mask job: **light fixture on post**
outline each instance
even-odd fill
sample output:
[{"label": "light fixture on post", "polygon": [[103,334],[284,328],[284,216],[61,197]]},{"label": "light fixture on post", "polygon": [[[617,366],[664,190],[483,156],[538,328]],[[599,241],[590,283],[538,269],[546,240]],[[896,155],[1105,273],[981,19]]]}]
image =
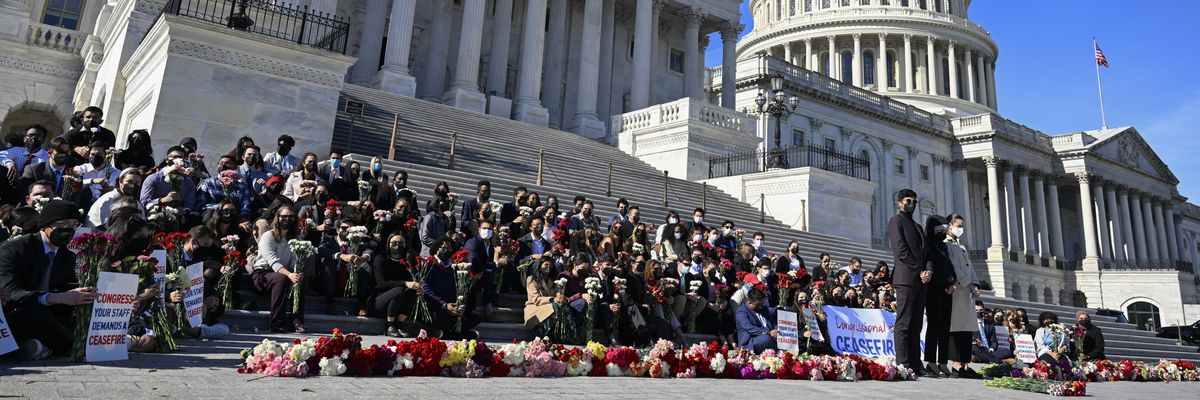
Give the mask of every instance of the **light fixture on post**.
[{"label": "light fixture on post", "polygon": [[769,102],[766,94],[761,90],[755,99],[756,109],[754,114],[775,117],[774,145],[770,152],[771,155],[767,164],[767,169],[778,168],[789,168],[781,143],[781,131],[782,119],[789,117],[798,107],[800,99],[794,95],[788,97],[784,90],[785,78],[780,74],[776,74],[769,77],[772,93],[771,99]]}]

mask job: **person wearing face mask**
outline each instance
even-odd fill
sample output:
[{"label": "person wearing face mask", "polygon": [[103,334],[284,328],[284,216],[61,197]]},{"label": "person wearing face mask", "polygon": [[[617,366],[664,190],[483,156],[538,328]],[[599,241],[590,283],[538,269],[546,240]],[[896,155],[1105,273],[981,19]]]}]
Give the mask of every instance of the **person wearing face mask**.
[{"label": "person wearing face mask", "polygon": [[285,175],[285,186],[282,195],[294,201],[298,201],[305,196],[311,196],[313,192],[302,193],[301,186],[304,182],[310,182],[318,184],[324,184],[319,175],[317,156],[312,152],[302,154],[300,163],[296,165],[294,170]]},{"label": "person wearing face mask", "polygon": [[65,132],[62,136],[69,143],[73,153],[77,155],[80,160],[86,159],[86,154],[91,143],[99,141],[104,143],[109,147],[115,145],[116,137],[112,131],[100,126],[103,122],[103,112],[99,107],[91,106],[84,109],[81,118],[81,125],[73,128]]},{"label": "person wearing face mask", "polygon": [[281,204],[271,217],[270,228],[259,237],[257,244],[257,254],[252,265],[251,281],[259,291],[269,292],[271,296],[269,326],[271,332],[305,332],[303,311],[306,296],[300,295],[300,313],[291,314],[292,301],[289,297],[293,285],[300,284],[304,278],[303,271],[305,266],[297,265],[288,241],[298,236],[296,211],[291,204]]},{"label": "person wearing face mask", "polygon": [[76,166],[73,169],[76,175],[80,176],[84,186],[90,193],[93,201],[106,191],[117,184],[117,178],[121,171],[111,166],[106,159],[106,154],[108,147],[105,142],[96,141],[92,143],[87,154],[87,162]]},{"label": "person wearing face mask", "polygon": [[894,328],[896,348],[895,352],[898,365],[908,366],[919,375],[923,375],[923,367],[920,362],[920,332],[926,294],[926,285],[932,277],[931,265],[927,265],[926,237],[913,217],[918,195],[908,188],[897,192],[895,197],[898,213],[889,221],[888,234],[894,258],[895,270],[893,280],[897,301],[896,309],[897,317]]},{"label": "person wearing face mask", "polygon": [[655,232],[654,243],[660,243],[664,238],[664,233],[670,234],[670,232],[667,228],[673,225],[679,224],[679,218],[678,213],[673,210],[669,210],[666,215],[664,219],[664,223],[658,227],[657,231]]},{"label": "person wearing face mask", "polygon": [[[130,167],[123,170],[117,175],[116,183],[115,187],[101,195],[90,207],[84,225],[90,227],[101,226],[104,222],[108,220],[111,207],[116,200],[123,197],[135,199],[140,195],[142,176],[137,168]],[[144,215],[145,211],[144,206],[141,202],[134,202]]]},{"label": "person wearing face mask", "polygon": [[755,258],[754,261],[757,262],[758,260],[768,258],[769,254],[765,246],[765,234],[762,232],[755,232],[752,237],[751,243],[754,247],[755,251],[754,254]]},{"label": "person wearing face mask", "polygon": [[482,207],[490,207],[491,183],[485,180],[477,181],[476,197],[465,200],[459,215],[460,231],[464,232],[469,237],[473,236],[476,232],[472,230],[470,225],[475,219]]},{"label": "person wearing face mask", "polygon": [[48,161],[50,157],[48,153],[43,147],[43,143],[47,134],[47,129],[41,125],[35,124],[29,126],[24,130],[20,146],[13,146],[3,151],[0,163],[8,169],[8,177],[10,182],[15,182],[17,178],[24,170],[26,166]]},{"label": "person wearing face mask", "polygon": [[389,209],[393,208],[398,200],[403,197],[408,199],[408,201],[415,213],[417,210],[417,204],[416,192],[407,186],[408,180],[408,173],[404,170],[396,170],[393,178],[389,183],[378,188],[374,200],[375,205],[380,209]]},{"label": "person wearing face mask", "polygon": [[[185,211],[191,211],[196,209],[196,184],[188,175],[185,168],[184,172],[176,174],[161,169],[147,176],[141,187],[140,200],[149,207],[155,207],[161,205],[170,205]],[[186,157],[185,151],[182,147],[173,146],[168,151],[166,162],[173,163]],[[178,192],[172,189],[178,187]]]},{"label": "person wearing face mask", "polygon": [[322,184],[327,185],[333,198],[340,200],[350,198],[350,191],[357,191],[357,184],[353,182],[356,179],[351,176],[347,165],[344,165],[342,158],[345,152],[337,149],[330,150],[329,159],[321,162],[317,163],[317,175]]},{"label": "person wearing face mask", "polygon": [[627,214],[629,209],[629,202],[624,198],[619,198],[617,202],[617,210],[614,214],[609,217],[607,221],[607,225],[611,226],[614,221],[626,222],[629,218]]},{"label": "person wearing face mask", "polygon": [[961,377],[974,377],[967,365],[972,359],[972,333],[978,329],[973,307],[975,299],[980,295],[979,281],[973,266],[970,264],[969,253],[961,239],[964,232],[964,218],[958,214],[951,214],[946,218],[950,223],[944,242],[957,280],[944,291],[950,295],[949,356],[954,363],[951,374]]},{"label": "person wearing face mask", "polygon": [[260,150],[257,146],[251,145],[242,150],[242,164],[237,167],[237,171],[241,177],[244,184],[248,186],[252,193],[257,194],[263,193],[266,189],[266,184],[271,175],[265,169],[260,158]]},{"label": "person wearing face mask", "polygon": [[387,185],[389,181],[388,176],[383,170],[382,157],[378,156],[373,156],[367,166],[367,170],[362,172],[359,179],[369,182],[373,188],[376,188]]},{"label": "person wearing face mask", "polygon": [[450,210],[448,200],[442,200],[429,210],[421,220],[418,233],[422,245],[420,255],[423,257],[428,257],[433,255],[434,244],[444,237],[450,232],[453,225],[453,214]]},{"label": "person wearing face mask", "polygon": [[279,136],[277,140],[277,151],[268,153],[263,158],[263,162],[269,172],[286,174],[295,170],[300,161],[296,156],[289,154],[295,145],[295,140],[290,136],[285,134]]},{"label": "person wearing face mask", "polygon": [[[321,268],[320,279],[325,296],[325,308],[326,314],[335,315],[335,297],[354,296],[357,300],[358,311],[357,315],[364,318],[367,314],[366,303],[374,285],[370,282],[373,278],[368,268],[364,268],[375,255],[369,239],[357,250],[360,254],[352,253],[349,244],[349,230],[357,224],[347,216],[334,222],[335,229],[326,229],[316,250]],[[345,283],[351,273],[358,273],[359,283],[356,293],[344,293]],[[357,271],[353,270],[356,265]]]},{"label": "person wearing face mask", "polygon": [[596,229],[600,229],[600,218],[594,214],[594,204],[589,200],[584,200],[577,213],[572,218],[568,229],[572,232],[582,230],[588,227]]},{"label": "person wearing face mask", "polygon": [[[471,271],[482,274],[480,281],[467,296],[466,307],[467,313],[479,308],[479,316],[486,321],[491,321],[495,319],[493,310],[497,297],[495,281],[495,271],[499,267],[496,261],[494,243],[495,225],[486,220],[479,220],[477,235],[473,236],[466,241],[463,248],[468,251],[467,262],[471,264]],[[474,300],[478,291],[483,293],[483,306],[477,308]],[[504,264],[510,261],[501,259]]]},{"label": "person wearing face mask", "polygon": [[54,193],[61,193],[63,181],[62,176],[68,172],[70,156],[69,144],[60,137],[51,140],[48,152],[49,158],[44,162],[28,165],[21,176],[18,188],[21,190],[22,195],[28,194],[29,186],[34,182],[45,180],[53,184]]},{"label": "person wearing face mask", "polygon": [[1078,329],[1084,330],[1082,352],[1075,355],[1079,361],[1095,361],[1107,359],[1104,353],[1105,347],[1104,338],[1099,327],[1096,326],[1092,323],[1089,312],[1085,310],[1078,310],[1075,314]]},{"label": "person wearing face mask", "polygon": [[[211,213],[222,201],[227,200],[238,205],[242,218],[251,218],[251,202],[254,197],[250,192],[241,174],[237,173],[238,167],[234,164],[234,158],[226,155],[220,157],[217,164],[218,174],[201,182],[197,189],[197,202],[204,213]],[[223,176],[228,171],[235,171],[231,181],[226,182],[227,178]]]},{"label": "person wearing face mask", "polygon": [[703,208],[698,207],[693,210],[693,212],[691,220],[686,222],[688,232],[694,232],[698,230],[702,232],[708,232],[709,228],[704,224],[706,212]]},{"label": "person wearing face mask", "polygon": [[131,167],[138,168],[143,175],[149,174],[156,164],[151,144],[151,140],[149,132],[143,129],[137,129],[128,134],[126,142],[126,148],[116,153],[113,160],[116,168],[123,170]]},{"label": "person wearing face mask", "polygon": [[[479,322],[475,315],[467,311],[466,307],[457,305],[456,301],[459,295],[456,284],[456,272],[452,265],[452,256],[458,250],[457,241],[451,236],[444,236],[435,241],[432,245],[438,266],[429,271],[422,282],[422,287],[435,329],[429,332],[429,336],[450,340],[458,340],[462,339],[473,340],[478,338],[478,332],[473,329]],[[462,331],[454,330],[456,320],[461,320]]]},{"label": "person wearing face mask", "polygon": [[768,349],[775,349],[779,331],[775,328],[776,316],[776,309],[765,304],[766,293],[753,288],[748,294],[746,302],[736,310],[736,327],[738,339],[738,347],[760,353]]},{"label": "person wearing face mask", "polygon": [[529,232],[517,239],[519,247],[517,255],[518,265],[524,263],[530,259],[539,260],[548,252],[552,251],[554,243],[550,240],[545,238],[544,233],[547,228],[544,217],[539,216],[533,216],[530,221]]},{"label": "person wearing face mask", "polygon": [[927,323],[924,336],[925,344],[924,349],[925,373],[933,377],[943,376],[950,377],[953,373],[946,364],[949,362],[951,309],[952,301],[950,288],[958,283],[946,240],[949,227],[947,220],[940,216],[935,215],[927,218],[926,227],[927,258],[932,266],[932,276],[928,286],[927,299],[924,310]]},{"label": "person wearing face mask", "polygon": [[535,264],[536,268],[531,268],[525,281],[527,300],[524,308],[525,328],[540,337],[551,336],[551,340],[557,343],[573,342],[576,338],[572,337],[566,338],[554,336],[555,332],[552,328],[555,322],[556,310],[569,305],[566,296],[558,292],[554,283],[558,276],[558,272],[553,259],[548,257],[538,259]]},{"label": "person wearing face mask", "polygon": [[658,255],[659,261],[670,264],[680,259],[687,251],[687,239],[685,236],[685,227],[679,224],[675,224],[668,227],[670,234],[665,236],[662,241],[657,244],[655,250]]},{"label": "person wearing face mask", "polygon": [[399,231],[386,237],[385,256],[377,257],[372,261],[372,271],[375,283],[374,292],[373,310],[386,317],[387,324],[385,336],[410,338],[416,337],[424,326],[420,321],[413,321],[411,317],[418,297],[424,295],[420,282],[416,281],[406,265],[410,260],[405,238]]},{"label": "person wearing face mask", "polygon": [[38,229],[30,234],[18,236],[0,245],[0,288],[4,288],[9,300],[5,308],[10,330],[20,347],[16,356],[23,360],[44,359],[52,354],[63,356],[69,354],[73,342],[71,314],[74,306],[91,303],[96,297],[95,287],[75,287],[75,255],[66,248],[80,223],[80,216],[77,205],[63,200],[50,200],[44,207],[37,220]]},{"label": "person wearing face mask", "polygon": [[785,253],[776,258],[774,271],[777,273],[787,273],[791,271],[805,270],[806,274],[808,272],[803,258],[799,255],[800,249],[799,243],[793,240],[787,245]]},{"label": "person wearing face mask", "polygon": [[520,214],[520,207],[527,206],[527,198],[528,191],[524,186],[519,186],[513,189],[512,201],[503,204],[500,211],[499,222],[501,226],[518,225],[523,224],[526,218]]}]

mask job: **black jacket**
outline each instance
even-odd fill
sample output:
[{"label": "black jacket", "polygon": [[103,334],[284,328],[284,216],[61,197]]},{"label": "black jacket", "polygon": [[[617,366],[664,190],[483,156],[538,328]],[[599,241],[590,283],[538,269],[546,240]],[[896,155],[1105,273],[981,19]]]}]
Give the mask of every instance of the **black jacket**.
[{"label": "black jacket", "polygon": [[[32,233],[18,236],[0,244],[0,285],[9,296],[11,300],[7,308],[17,308],[37,304],[39,296],[46,292],[37,289],[48,263],[43,242],[39,233]],[[59,248],[55,254],[49,281],[49,292],[64,292],[73,289],[77,280],[74,271],[76,259],[74,254],[66,248]]]},{"label": "black jacket", "polygon": [[899,213],[889,221],[888,230],[888,235],[894,257],[894,264],[893,285],[900,286],[914,286],[920,284],[920,272],[926,268],[927,254],[925,235],[910,214]]}]

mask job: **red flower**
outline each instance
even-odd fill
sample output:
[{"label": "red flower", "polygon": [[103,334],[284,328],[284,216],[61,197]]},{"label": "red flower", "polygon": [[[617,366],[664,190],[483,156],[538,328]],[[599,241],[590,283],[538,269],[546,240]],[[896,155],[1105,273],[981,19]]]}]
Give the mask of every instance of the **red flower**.
[{"label": "red flower", "polygon": [[402,229],[406,231],[410,231],[416,227],[417,223],[416,219],[410,218],[403,224]]},{"label": "red flower", "polygon": [[454,264],[459,264],[468,262],[468,257],[470,256],[470,252],[467,250],[459,250],[453,254],[451,258]]}]

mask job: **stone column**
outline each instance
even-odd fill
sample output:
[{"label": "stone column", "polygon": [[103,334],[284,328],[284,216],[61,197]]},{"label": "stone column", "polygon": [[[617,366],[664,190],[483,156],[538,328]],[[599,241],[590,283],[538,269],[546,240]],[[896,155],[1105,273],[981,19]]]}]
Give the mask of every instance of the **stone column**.
[{"label": "stone column", "polygon": [[853,85],[862,88],[864,84],[862,65],[861,33],[855,33],[852,35],[853,41],[852,72]]},{"label": "stone column", "polygon": [[926,42],[927,46],[926,53],[926,67],[927,77],[926,94],[933,94],[935,95],[941,93],[938,89],[940,85],[940,81],[936,75],[937,68],[936,65],[935,40],[932,36],[928,36]]},{"label": "stone column", "polygon": [[1123,223],[1120,214],[1120,209],[1117,204],[1116,193],[1112,184],[1106,186],[1104,191],[1106,206],[1106,212],[1112,223],[1111,234],[1113,250],[1113,258],[1120,260],[1127,260],[1128,258],[1125,246],[1126,242],[1124,238],[1122,227]]},{"label": "stone column", "polygon": [[1009,242],[1008,240],[1009,249],[1024,252],[1023,242],[1020,237],[1020,227],[1022,224],[1017,207],[1016,187],[1013,168],[1007,165],[1004,171],[1006,204],[1005,208],[1007,212],[1006,229],[1007,227]]},{"label": "stone column", "polygon": [[975,72],[971,49],[965,47],[964,54],[964,58],[963,58],[966,70],[965,70],[967,90],[967,99],[973,102],[978,102],[976,87]]},{"label": "stone column", "polygon": [[1024,249],[1026,254],[1033,254],[1036,249],[1036,238],[1033,232],[1034,220],[1032,198],[1030,191],[1028,170],[1022,168],[1017,169],[1020,192],[1022,221],[1021,226],[1021,233],[1024,239]]},{"label": "stone column", "polygon": [[978,88],[976,93],[977,95],[975,101],[981,104],[989,105],[988,95],[987,82],[984,78],[986,75],[984,67],[984,57],[981,50],[975,60],[975,70],[978,75],[972,75],[976,80]]},{"label": "stone column", "polygon": [[[602,123],[608,123],[612,114],[611,109],[613,91],[612,79],[615,49],[615,29],[616,9],[615,2],[604,1],[602,14],[600,52],[599,79],[598,116]],[[610,137],[609,143],[613,143],[614,138]],[[605,135],[609,136],[610,132],[606,129]]]},{"label": "stone column", "polygon": [[1169,253],[1167,241],[1167,230],[1163,216],[1163,212],[1162,201],[1154,200],[1152,203],[1153,220],[1156,228],[1156,239],[1159,250],[1159,258],[1161,263],[1165,264],[1169,262],[1171,258]]},{"label": "stone column", "polygon": [[985,67],[985,71],[987,74],[986,79],[988,90],[987,90],[989,97],[989,104],[992,109],[998,110],[998,106],[996,88],[994,72],[995,74],[995,67],[993,63],[987,63]]},{"label": "stone column", "polygon": [[458,54],[453,85],[444,95],[444,102],[452,106],[481,113],[485,112],[486,104],[486,98],[479,90],[478,81],[485,11],[486,5],[485,0],[463,0],[463,10],[462,27],[460,31]]},{"label": "stone column", "polygon": [[358,60],[350,69],[350,83],[362,86],[370,85],[378,68],[383,36],[387,30],[386,23],[388,0],[365,0],[366,6],[363,23],[362,34],[357,55]]},{"label": "stone column", "polygon": [[950,97],[955,98],[960,98],[959,91],[959,84],[957,70],[956,44],[952,39],[948,44],[948,70],[950,90]]},{"label": "stone column", "polygon": [[997,169],[1000,161],[993,156],[986,156],[982,158],[987,168],[988,196],[989,202],[989,219],[991,231],[991,247],[1001,249],[1005,246],[1004,241],[1004,236],[1002,228],[1001,205],[1000,197],[1002,196]]},{"label": "stone column", "polygon": [[956,160],[951,163],[951,167],[953,176],[954,183],[957,187],[953,187],[955,195],[953,195],[956,211],[957,212],[964,215],[969,215],[971,211],[971,207],[970,203],[971,197],[971,192],[966,165],[966,160]]},{"label": "stone column", "polygon": [[837,54],[836,39],[834,36],[828,36],[828,43],[829,67],[828,76],[839,81],[843,80],[840,68],[838,68],[838,64],[839,55]]},{"label": "stone column", "polygon": [[[580,83],[579,89],[576,93],[576,112],[573,117],[571,131],[589,138],[600,138],[604,136],[604,125],[598,118],[595,113],[597,95],[598,73],[600,50],[598,46],[585,45],[581,47],[581,51],[577,74]],[[584,7],[584,14],[581,42],[586,43],[599,43],[601,30],[602,0],[585,0]]]},{"label": "stone column", "polygon": [[1149,194],[1144,194],[1140,202],[1141,206],[1141,219],[1144,225],[1144,235],[1147,242],[1146,247],[1149,258],[1153,263],[1158,263],[1162,257],[1159,253],[1159,249],[1156,226],[1153,219],[1152,206],[1153,199]]},{"label": "stone column", "polygon": [[1118,186],[1117,191],[1118,205],[1116,209],[1118,210],[1117,214],[1120,218],[1120,223],[1124,246],[1125,260],[1134,264],[1139,259],[1140,255],[1136,250],[1136,242],[1133,225],[1131,222],[1130,204],[1127,189],[1123,186]]},{"label": "stone column", "polygon": [[1110,249],[1111,240],[1109,232],[1104,193],[1104,182],[1098,179],[1093,179],[1094,184],[1093,189],[1093,198],[1095,202],[1096,217],[1099,235],[1098,242],[1102,259],[1112,259],[1112,253]]},{"label": "stone column", "polygon": [[1035,195],[1034,201],[1036,205],[1037,217],[1037,228],[1039,243],[1038,249],[1041,257],[1051,257],[1048,234],[1050,231],[1048,223],[1049,218],[1047,212],[1044,178],[1042,173],[1036,171],[1032,175],[1033,181],[1033,185],[1032,189]]},{"label": "stone column", "polygon": [[1060,260],[1065,259],[1065,250],[1062,235],[1062,226],[1061,211],[1058,191],[1057,178],[1051,176],[1046,179],[1048,185],[1049,203],[1048,217],[1050,224],[1050,237],[1051,253]]},{"label": "stone column", "polygon": [[[652,10],[652,23],[653,27],[652,32],[655,36],[652,37],[651,50],[651,77],[652,81],[656,79],[658,74],[665,69],[665,62],[667,58],[663,56],[668,53],[663,48],[662,38],[667,37],[672,26],[665,21],[661,16],[661,12],[668,0],[655,0]],[[658,104],[660,90],[665,91],[657,85],[651,84],[649,88],[649,99],[651,105]]]},{"label": "stone column", "polygon": [[[784,54],[783,59],[788,63],[794,63],[793,56],[794,56],[792,42],[786,42],[782,45]],[[694,7],[690,7],[680,11],[682,13],[687,12],[687,10]],[[684,17],[685,22],[688,22],[687,17]],[[686,32],[685,37],[686,39]]]},{"label": "stone column", "polygon": [[903,71],[904,77],[903,81],[904,87],[904,91],[907,93],[914,93],[915,82],[914,81],[912,53],[911,42],[912,34],[904,34],[904,67]]},{"label": "stone column", "polygon": [[[735,22],[731,22],[724,26],[720,32],[723,46],[722,59],[722,94],[721,105],[726,108],[731,109],[735,109],[736,103],[736,43],[738,36],[745,26]],[[811,40],[806,40],[806,46],[811,52]]]},{"label": "stone column", "polygon": [[451,29],[450,23],[452,2],[448,1],[438,1],[434,6],[434,14],[431,20],[430,36],[426,56],[421,86],[420,99],[440,103],[443,95],[449,45],[438,45],[448,43]]},{"label": "stone column", "polygon": [[630,95],[631,109],[636,110],[649,106],[650,88],[651,84],[650,80],[653,39],[658,32],[652,32],[653,26],[653,7],[656,0],[637,0],[635,15],[633,75],[631,85],[632,90]]},{"label": "stone column", "polygon": [[881,32],[878,36],[879,42],[876,57],[876,87],[879,92],[886,92],[888,86],[887,77],[888,65],[886,55],[886,34]]},{"label": "stone column", "polygon": [[814,63],[812,59],[813,55],[812,48],[812,39],[810,38],[803,39],[805,45],[805,49],[804,68],[810,70],[814,70],[813,65]]},{"label": "stone column", "polygon": [[392,0],[392,8],[388,27],[386,51],[384,57],[384,64],[381,70],[376,73],[371,84],[374,88],[410,97],[414,96],[416,92],[416,79],[410,75],[409,64],[416,0]]},{"label": "stone column", "polygon": [[1090,176],[1084,172],[1074,174],[1078,180],[1080,189],[1081,209],[1081,218],[1083,226],[1085,255],[1085,259],[1095,260],[1098,256],[1097,241],[1093,208],[1092,192],[1089,185]]},{"label": "stone column", "polygon": [[[703,64],[700,52],[687,46],[696,46],[700,39],[699,30],[704,14],[699,7],[689,7],[682,10],[677,14],[685,21],[684,40],[685,47],[684,52],[684,90],[685,96],[699,101],[703,96],[702,92]],[[791,52],[791,43],[786,43],[785,48],[787,53]],[[789,54],[786,57],[789,63],[792,61]]]},{"label": "stone column", "polygon": [[493,27],[490,48],[487,78],[487,94],[503,95],[506,91],[512,22],[513,0],[495,0],[495,8],[493,16]]},{"label": "stone column", "polygon": [[1138,264],[1144,264],[1154,257],[1148,250],[1145,220],[1143,218],[1143,210],[1141,202],[1141,195],[1134,193],[1130,196],[1131,222],[1134,228],[1135,244]]},{"label": "stone column", "polygon": [[546,0],[527,0],[526,14],[523,25],[521,59],[518,80],[518,87],[514,112],[514,119],[544,127],[548,125],[548,112],[542,105],[539,97],[543,66],[543,57],[545,18],[546,14]]},{"label": "stone column", "polygon": [[1163,208],[1164,217],[1164,222],[1166,225],[1168,244],[1168,250],[1171,261],[1181,261],[1183,258],[1178,248],[1178,233],[1179,225],[1173,210],[1173,206]]},{"label": "stone column", "polygon": [[567,26],[570,4],[569,0],[550,0],[549,15],[549,25],[546,35],[547,47],[545,53],[545,71],[543,76],[542,101],[549,113],[549,127],[556,129],[562,128],[563,118],[563,86],[569,36]]}]

